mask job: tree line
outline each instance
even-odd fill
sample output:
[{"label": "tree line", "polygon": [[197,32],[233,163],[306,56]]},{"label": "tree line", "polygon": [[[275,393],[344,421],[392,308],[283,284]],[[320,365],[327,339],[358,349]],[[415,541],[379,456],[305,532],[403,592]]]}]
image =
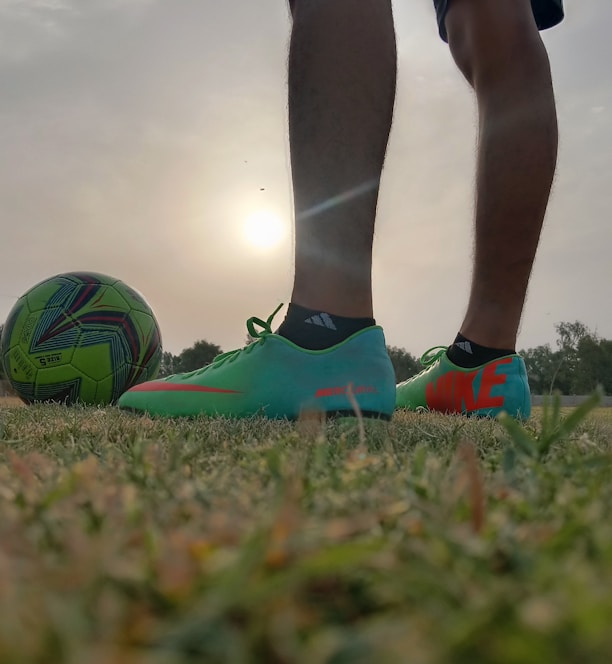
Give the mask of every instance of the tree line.
[{"label": "tree line", "polygon": [[600,385],[606,394],[612,394],[612,340],[603,339],[581,322],[577,321],[572,323],[564,322],[555,325],[557,336],[555,350],[548,344],[521,351],[526,364],[532,393],[537,394],[547,394],[556,391],[568,395],[577,395],[588,394]]},{"label": "tree line", "polygon": [[[607,395],[612,395],[612,340],[603,339],[581,322],[560,322],[555,325],[557,336],[554,348],[547,344],[519,351],[526,363],[530,387],[533,394],[547,394],[556,391],[566,395],[591,393],[599,384]],[[220,346],[201,339],[177,355],[163,351],[159,377],[196,370],[211,363],[222,351]],[[419,360],[403,348],[387,347],[395,371],[396,381],[400,382],[418,373],[422,368]],[[5,377],[0,361],[0,379]],[[3,329],[0,324],[0,336]]]}]

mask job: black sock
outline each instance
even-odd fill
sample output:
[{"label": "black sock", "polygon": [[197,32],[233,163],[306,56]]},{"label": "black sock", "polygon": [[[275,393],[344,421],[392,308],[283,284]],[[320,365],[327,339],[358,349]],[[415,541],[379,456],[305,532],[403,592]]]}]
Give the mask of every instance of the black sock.
[{"label": "black sock", "polygon": [[448,348],[447,353],[448,358],[456,365],[463,368],[474,368],[497,358],[515,353],[514,349],[496,349],[482,346],[471,341],[459,333],[452,345]]},{"label": "black sock", "polygon": [[309,309],[290,302],[286,318],[275,333],[288,339],[300,347],[311,350],[323,350],[341,342],[359,330],[372,326],[376,324],[374,318],[351,318],[339,316],[316,310]]}]

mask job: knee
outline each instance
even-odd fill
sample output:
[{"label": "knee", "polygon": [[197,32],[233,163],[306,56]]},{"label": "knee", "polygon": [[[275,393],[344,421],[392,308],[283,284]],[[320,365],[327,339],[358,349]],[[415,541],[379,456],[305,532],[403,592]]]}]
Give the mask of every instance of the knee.
[{"label": "knee", "polygon": [[543,47],[531,8],[531,0],[450,0],[446,21],[449,45],[453,57],[458,67],[472,87],[478,87],[506,75],[513,68],[527,68],[533,64],[533,58],[541,56]]}]

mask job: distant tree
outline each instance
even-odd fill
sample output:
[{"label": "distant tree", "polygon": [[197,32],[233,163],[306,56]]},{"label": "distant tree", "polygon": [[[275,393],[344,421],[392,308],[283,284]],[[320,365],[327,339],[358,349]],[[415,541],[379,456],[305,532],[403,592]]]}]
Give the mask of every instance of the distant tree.
[{"label": "distant tree", "polygon": [[[2,356],[0,354],[0,380],[6,379],[6,375],[4,369]],[[0,338],[1,338],[4,325],[0,323]]]},{"label": "distant tree", "polygon": [[549,343],[542,346],[538,346],[521,351],[520,353],[524,360],[527,368],[527,377],[529,381],[529,386],[533,394],[550,394],[556,390],[566,393],[569,383],[567,376],[567,371],[560,371],[563,367],[563,354],[559,351],[553,351]]},{"label": "distant tree", "polygon": [[612,341],[601,339],[585,325],[579,321],[572,322],[562,322],[555,325],[557,333],[557,350],[553,351],[549,344],[521,351],[526,364],[530,386],[533,394],[546,394],[557,390],[564,394],[586,394],[592,391],[597,385],[601,385],[607,393],[612,393]]},{"label": "distant tree", "polygon": [[172,353],[165,351],[162,355],[161,364],[160,366],[159,377],[165,377],[179,372],[179,357],[172,354]]},{"label": "distant tree", "polygon": [[411,377],[419,372],[422,368],[418,360],[403,348],[393,347],[386,347],[395,372],[396,383],[401,382]]},{"label": "distant tree", "polygon": [[575,373],[573,380],[574,391],[579,394],[591,393],[599,384],[607,394],[612,393],[612,341],[599,339],[594,335],[587,335],[579,340],[577,347],[577,359]]},{"label": "distant tree", "polygon": [[214,358],[222,352],[220,347],[204,340],[198,340],[192,347],[185,349],[180,353],[175,371],[186,372],[192,371],[198,369],[211,363]]},{"label": "distant tree", "polygon": [[604,339],[600,341],[600,346],[601,354],[598,366],[598,381],[608,395],[612,395],[612,340]]},{"label": "distant tree", "polygon": [[170,375],[192,371],[203,367],[211,363],[214,358],[222,352],[220,347],[204,340],[201,340],[196,342],[190,347],[183,350],[179,355],[175,355],[167,351],[163,352],[159,373],[159,377],[165,377]]},{"label": "distant tree", "polygon": [[561,322],[556,324],[555,328],[558,337],[557,344],[562,351],[567,351],[576,352],[579,344],[582,339],[595,336],[583,322],[576,321],[572,323],[568,322]]},{"label": "distant tree", "polygon": [[527,369],[527,376],[529,380],[529,386],[533,394],[547,394],[550,390],[551,382],[555,372],[555,361],[552,349],[548,343],[543,346],[538,346],[525,350],[521,350],[520,354],[524,361]]},{"label": "distant tree", "polygon": [[581,394],[582,383],[588,382],[586,376],[580,376],[579,357],[579,346],[582,341],[588,338],[594,339],[595,336],[586,325],[579,321],[572,322],[562,322],[555,325],[557,336],[557,344],[560,354],[559,372],[562,378],[567,374],[568,384],[565,391],[569,394]]}]

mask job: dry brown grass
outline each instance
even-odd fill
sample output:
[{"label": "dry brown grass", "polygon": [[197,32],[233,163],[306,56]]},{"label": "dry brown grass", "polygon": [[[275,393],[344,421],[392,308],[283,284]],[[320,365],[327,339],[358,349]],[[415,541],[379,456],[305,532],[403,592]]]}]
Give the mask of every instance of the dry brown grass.
[{"label": "dry brown grass", "polygon": [[26,404],[22,401],[19,397],[7,396],[5,397],[0,397],[0,407],[7,407],[22,406]]}]

